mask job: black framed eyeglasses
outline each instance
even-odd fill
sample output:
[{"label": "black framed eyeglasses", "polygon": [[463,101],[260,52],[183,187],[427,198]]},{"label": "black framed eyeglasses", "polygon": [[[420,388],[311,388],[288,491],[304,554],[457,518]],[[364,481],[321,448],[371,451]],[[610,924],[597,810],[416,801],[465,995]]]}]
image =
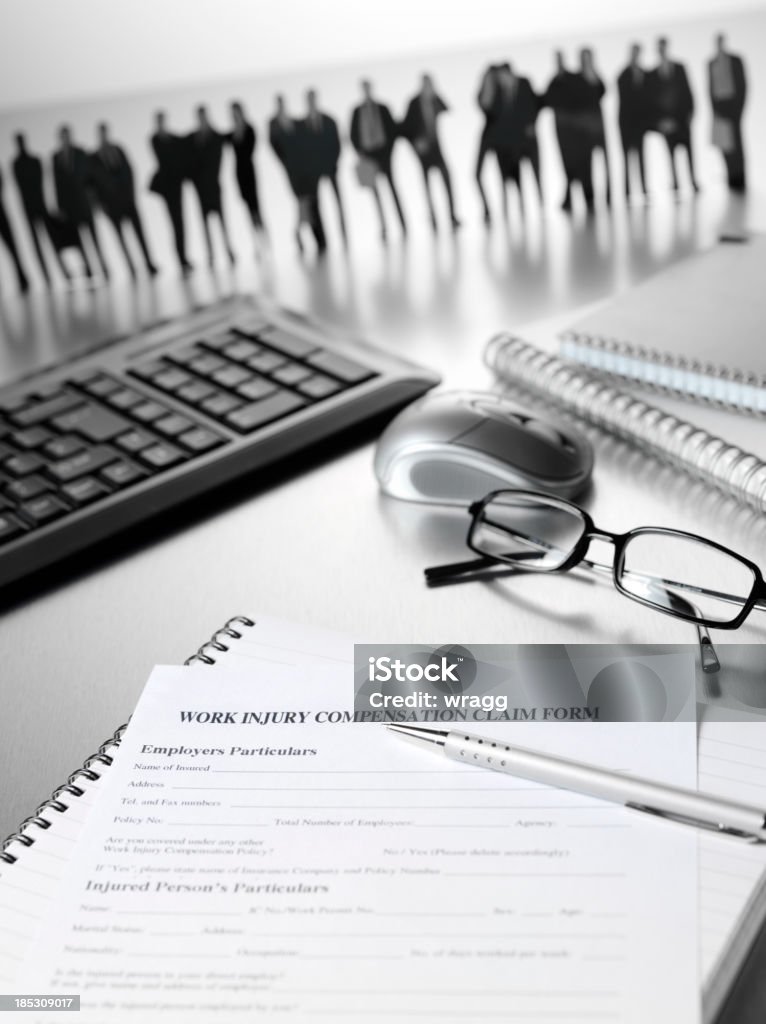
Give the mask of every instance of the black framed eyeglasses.
[{"label": "black framed eyeglasses", "polygon": [[[525,572],[564,572],[580,566],[611,576],[619,593],[642,604],[703,628],[737,629],[754,609],[766,612],[766,584],[758,566],[745,557],[713,541],[692,533],[659,527],[640,527],[619,535],[597,527],[586,510],[564,499],[532,491],[498,490],[469,506],[471,521],[466,544],[479,558],[424,570],[429,587],[456,581],[459,577],[503,564]],[[614,559],[611,567],[586,558],[590,544],[595,539],[613,544]]]}]

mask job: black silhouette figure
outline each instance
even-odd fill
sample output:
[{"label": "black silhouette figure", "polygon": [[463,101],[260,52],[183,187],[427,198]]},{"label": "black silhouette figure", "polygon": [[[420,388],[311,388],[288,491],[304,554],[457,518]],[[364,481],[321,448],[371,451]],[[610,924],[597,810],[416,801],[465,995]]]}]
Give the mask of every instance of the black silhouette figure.
[{"label": "black silhouette figure", "polygon": [[95,194],[103,211],[114,227],[131,276],[136,277],[136,271],[123,229],[126,221],[130,224],[141,249],[149,276],[155,276],[158,272],[150,254],[136,200],[133,170],[124,149],[110,139],[108,126],[101,122],[98,126],[98,147],[92,154],[92,183]]},{"label": "black silhouette figure", "polygon": [[451,222],[453,230],[460,227],[460,222],[456,215],[450,174],[440,145],[437,118],[449,108],[435,90],[431,76],[425,73],[422,77],[421,90],[410,101],[403,121],[400,127],[401,134],[410,141],[420,162],[423,173],[428,207],[433,230],[437,231],[437,221],[430,187],[429,172],[434,168],[441,174],[448,200]]},{"label": "black silhouette figure", "polygon": [[477,102],[484,115],[485,121],[480,138],[475,170],[476,181],[483,208],[484,222],[487,224],[491,223],[491,215],[482,180],[482,171],[486,157],[491,150],[490,142],[493,116],[496,112],[496,100],[498,68],[496,65],[490,65],[483,74],[477,98]]},{"label": "black silhouette figure", "polygon": [[205,106],[200,104],[197,108],[198,127],[189,137],[190,177],[198,197],[202,219],[209,265],[214,266],[214,256],[210,226],[211,217],[217,217],[226,250],[231,265],[237,261],[230,242],[223,211],[220,181],[220,169],[225,137],[213,128],[208,118]]},{"label": "black silhouette figure", "polygon": [[714,117],[713,126],[713,144],[721,150],[726,166],[729,189],[743,193],[746,188],[745,159],[741,128],[741,124],[747,93],[746,75],[742,58],[726,51],[726,40],[724,34],[717,34],[716,39],[716,54],[708,64],[708,82],[710,99]]},{"label": "black silhouette figure", "polygon": [[606,181],[605,186],[605,200],[607,205],[611,205],[611,178],[601,102],[606,90],[603,82],[596,72],[593,57],[593,51],[587,47],[580,50],[580,70],[576,77],[575,88],[576,103],[575,107],[577,120],[580,133],[583,159],[587,160],[588,168],[580,178],[585,196],[587,208],[590,212],[594,208],[593,185],[593,157],[599,150],[603,155]]},{"label": "black silhouette figure", "polygon": [[109,272],[99,242],[89,192],[92,182],[92,162],[87,153],[73,143],[70,129],[63,125],[59,132],[60,149],[53,154],[53,169],[56,200],[61,216],[76,230],[78,247],[82,256],[87,276],[92,277],[92,270],[83,241],[83,231],[87,230],[105,278],[109,279]]},{"label": "black silhouette figure", "polygon": [[630,179],[630,163],[633,156],[638,166],[642,192],[647,195],[644,152],[645,135],[651,126],[652,107],[650,91],[646,72],[639,63],[641,48],[639,44],[633,43],[630,49],[629,63],[617,78],[619,102],[618,120],[624,159],[624,189],[626,198],[631,194]]},{"label": "black silhouette figure", "polygon": [[400,222],[403,235],[407,233],[406,220],[392,174],[392,152],[398,134],[396,125],[388,107],[373,98],[371,82],[363,79],[361,86],[364,98],[362,103],[353,110],[350,131],[351,143],[361,159],[358,169],[360,181],[370,187],[378,210],[382,241],[387,239],[386,222],[376,176],[382,174],[387,180]]},{"label": "black silhouette figure", "polygon": [[254,156],[257,139],[256,132],[252,124],[247,121],[241,102],[233,101],[230,107],[233,123],[233,129],[227,138],[234,151],[237,182],[242,199],[246,206],[256,233],[265,231],[260,205],[254,161]]},{"label": "black silhouette figure", "polygon": [[2,176],[0,176],[0,237],[8,250],[15,267],[20,290],[25,294],[29,289],[30,285],[19,255],[12,226],[8,217],[2,197]]},{"label": "black silhouette figure", "polygon": [[276,95],[276,111],[269,123],[269,138],[271,147],[284,169],[298,205],[298,217],[295,233],[296,243],[300,252],[304,251],[301,229],[307,225],[313,233],[319,254],[326,250],[326,238],[319,208],[318,195],[319,175],[312,151],[312,141],[304,122],[295,120],[288,114],[283,95]]},{"label": "black silhouette figure", "polygon": [[566,181],[565,193],[561,208],[569,212],[571,205],[572,185],[584,173],[591,182],[589,162],[584,160],[581,155],[582,141],[576,106],[579,87],[579,76],[565,67],[563,51],[555,51],[556,71],[541,101],[541,105],[550,107],[554,116],[554,124]]},{"label": "black silhouette figure", "polygon": [[14,136],[18,152],[12,163],[12,169],[41,271],[46,282],[50,285],[51,279],[43,248],[43,241],[46,235],[50,240],[62,274],[69,281],[70,275],[51,232],[51,220],[44,196],[43,177],[43,166],[40,158],[30,153],[26,147],[25,135],[18,133]]},{"label": "black silhouette figure", "polygon": [[676,154],[679,148],[686,152],[691,182],[694,192],[700,191],[696,180],[691,139],[691,123],[694,111],[694,100],[684,66],[668,57],[668,41],[662,36],[658,41],[659,64],[648,75],[648,80],[653,113],[653,126],[665,139],[669,154],[672,174],[673,188],[676,192],[679,188]]},{"label": "black silhouette figure", "polygon": [[538,143],[536,135],[536,121],[539,108],[537,98],[527,78],[516,75],[510,64],[504,63],[497,68],[495,94],[487,135],[488,147],[496,152],[503,185],[503,210],[506,220],[508,215],[508,184],[516,185],[523,213],[524,208],[520,174],[522,160],[527,160],[533,170],[539,197],[542,202]]},{"label": "black silhouette figure", "polygon": [[165,202],[171,224],[176,252],[182,272],[187,275],[193,268],[186,255],[185,238],[185,228],[182,199],[184,179],[189,172],[189,140],[168,131],[164,111],[158,111],[155,115],[155,131],[150,140],[158,165],[151,179],[149,186],[150,190],[161,197]]},{"label": "black silhouette figure", "polygon": [[337,205],[342,237],[347,244],[348,238],[344,207],[337,176],[338,166],[341,150],[341,143],[337,123],[332,117],[318,109],[317,94],[313,88],[306,92],[307,114],[303,123],[311,161],[319,183],[323,178],[328,180],[333,190]]}]

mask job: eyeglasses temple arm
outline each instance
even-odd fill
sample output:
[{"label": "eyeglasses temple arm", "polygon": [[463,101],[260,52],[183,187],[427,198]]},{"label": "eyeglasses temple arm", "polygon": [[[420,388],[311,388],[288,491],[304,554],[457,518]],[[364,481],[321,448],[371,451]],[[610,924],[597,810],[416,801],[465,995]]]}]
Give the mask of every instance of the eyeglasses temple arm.
[{"label": "eyeglasses temple arm", "polygon": [[[482,556],[477,558],[465,561],[426,568],[424,572],[428,584],[443,581],[453,577],[490,567],[512,569],[514,567],[490,556]],[[531,552],[521,552],[513,556],[520,561],[525,559],[529,560],[541,557],[545,553]]]}]

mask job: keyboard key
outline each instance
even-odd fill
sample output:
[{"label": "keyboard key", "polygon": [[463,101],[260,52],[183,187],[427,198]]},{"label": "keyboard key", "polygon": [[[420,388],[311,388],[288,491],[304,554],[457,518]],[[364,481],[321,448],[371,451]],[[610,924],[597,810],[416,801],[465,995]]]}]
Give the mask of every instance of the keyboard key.
[{"label": "keyboard key", "polygon": [[212,374],[214,381],[223,387],[234,388],[250,379],[252,375],[247,369],[237,366],[229,366]]},{"label": "keyboard key", "polygon": [[259,337],[264,343],[288,356],[295,358],[303,358],[318,350],[319,346],[315,343],[279,328],[269,328],[260,333]]},{"label": "keyboard key", "polygon": [[249,358],[258,354],[264,350],[262,346],[250,340],[241,339],[230,343],[224,348],[224,352],[227,357],[236,361],[245,361]]},{"label": "keyboard key", "polygon": [[201,342],[206,348],[219,351],[226,347],[236,336],[229,330],[225,330],[220,333],[203,338]]},{"label": "keyboard key", "polygon": [[167,358],[171,360],[175,363],[184,366],[189,366],[196,359],[204,354],[202,349],[196,345],[184,346],[167,354]]},{"label": "keyboard key", "polygon": [[55,418],[53,422],[57,429],[64,433],[74,432],[94,442],[101,442],[111,440],[128,429],[130,425],[129,421],[116,413],[97,405],[89,404],[73,410]]},{"label": "keyboard key", "polygon": [[174,392],[183,386],[191,382],[192,378],[189,374],[181,370],[173,368],[169,368],[164,372],[154,377],[153,382],[154,386],[169,392]]},{"label": "keyboard key", "polygon": [[32,449],[41,447],[54,436],[49,431],[42,427],[32,427],[25,430],[15,432],[8,437],[17,447],[25,449]]},{"label": "keyboard key", "polygon": [[22,522],[13,515],[5,513],[0,513],[0,544],[8,542],[14,539],[25,532],[27,528]]},{"label": "keyboard key", "polygon": [[45,465],[44,461],[39,455],[30,452],[9,457],[3,463],[3,467],[7,473],[14,477],[21,477],[37,471],[39,469]]},{"label": "keyboard key", "polygon": [[14,410],[9,417],[15,425],[22,427],[33,426],[41,423],[82,404],[83,398],[70,392],[62,392],[54,397]]},{"label": "keyboard key", "polygon": [[189,431],[179,436],[176,440],[188,450],[195,453],[202,453],[217,447],[223,443],[223,438],[215,434],[211,431],[200,427]]},{"label": "keyboard key", "polygon": [[343,386],[338,382],[329,378],[317,374],[297,385],[298,390],[309,397],[316,400],[324,398],[341,391]]},{"label": "keyboard key", "polygon": [[97,471],[115,460],[116,452],[108,446],[96,446],[47,467],[48,474],[58,481],[63,483]]},{"label": "keyboard key", "polygon": [[69,502],[76,507],[80,507],[111,493],[110,488],[102,482],[91,476],[87,476],[63,485],[61,491]]},{"label": "keyboard key", "polygon": [[224,360],[217,356],[206,354],[194,359],[189,365],[195,372],[203,376],[208,376],[221,369],[225,368],[227,364]]},{"label": "keyboard key", "polygon": [[162,469],[171,467],[184,459],[183,453],[176,447],[168,443],[160,442],[145,450],[139,454],[139,458],[146,464],[151,467],[157,469]]},{"label": "keyboard key", "polygon": [[16,454],[15,449],[1,441],[0,442],[0,462],[6,458],[12,455]]},{"label": "keyboard key", "polygon": [[101,471],[100,477],[116,487],[122,487],[127,486],[146,476],[146,472],[134,463],[122,460],[113,463]]},{"label": "keyboard key", "polygon": [[153,428],[168,437],[174,437],[193,428],[195,425],[192,421],[178,414],[172,414],[153,423]]},{"label": "keyboard key", "polygon": [[265,424],[282,417],[302,407],[306,404],[298,395],[285,391],[280,391],[269,397],[242,407],[226,416],[226,422],[240,432],[246,433]]},{"label": "keyboard key", "polygon": [[9,414],[23,407],[28,404],[28,395],[17,394],[15,395],[10,395],[0,399],[0,415],[4,413]]},{"label": "keyboard key", "polygon": [[154,360],[132,368],[129,372],[135,376],[145,380],[152,381],[157,376],[161,374],[168,368],[166,363],[161,360]]},{"label": "keyboard key", "polygon": [[170,413],[170,409],[156,402],[148,401],[134,407],[131,411],[131,415],[140,421],[146,423],[150,423]]},{"label": "keyboard key", "polygon": [[126,452],[135,453],[140,451],[156,441],[155,437],[147,432],[137,428],[127,432],[116,439],[115,444]]},{"label": "keyboard key", "polygon": [[46,494],[25,503],[19,506],[19,514],[35,525],[41,525],[67,513],[69,509],[65,503],[55,496]]},{"label": "keyboard key", "polygon": [[250,380],[246,383],[236,388],[237,394],[251,401],[263,398],[277,390],[277,386],[267,379],[258,377]]},{"label": "keyboard key", "polygon": [[306,361],[311,365],[321,371],[337,378],[349,384],[355,384],[374,376],[374,372],[367,367],[348,359],[333,352],[322,351],[310,356]]},{"label": "keyboard key", "polygon": [[85,446],[81,439],[71,435],[55,437],[45,444],[44,449],[45,454],[54,459],[61,459],[66,458],[75,453],[82,450]]},{"label": "keyboard key", "polygon": [[145,400],[145,396],[139,392],[128,388],[122,388],[114,392],[108,397],[108,402],[114,407],[121,410],[129,410]]},{"label": "keyboard key", "polygon": [[43,493],[53,489],[51,482],[36,474],[31,474],[13,482],[7,485],[5,489],[5,493],[18,502],[25,501],[34,498]]},{"label": "keyboard key", "polygon": [[100,373],[99,375],[79,385],[92,396],[102,398],[112,394],[121,388],[120,383],[116,380]]},{"label": "keyboard key", "polygon": [[222,417],[228,413],[240,407],[242,403],[232,396],[224,393],[219,393],[213,397],[202,402],[201,409],[215,417]]},{"label": "keyboard key", "polygon": [[273,379],[284,385],[293,386],[305,380],[313,375],[312,370],[304,365],[297,363],[289,363],[284,366],[274,371],[272,375]]},{"label": "keyboard key", "polygon": [[253,369],[263,373],[268,373],[286,363],[285,357],[277,353],[273,352],[263,351],[263,352],[247,360],[247,365]]},{"label": "keyboard key", "polygon": [[216,394],[216,389],[208,384],[201,381],[197,381],[179,389],[177,393],[177,398],[194,405],[199,404],[203,400]]},{"label": "keyboard key", "polygon": [[267,329],[269,325],[267,320],[260,316],[253,316],[239,322],[232,330],[233,334],[251,337],[257,336],[262,330]]}]

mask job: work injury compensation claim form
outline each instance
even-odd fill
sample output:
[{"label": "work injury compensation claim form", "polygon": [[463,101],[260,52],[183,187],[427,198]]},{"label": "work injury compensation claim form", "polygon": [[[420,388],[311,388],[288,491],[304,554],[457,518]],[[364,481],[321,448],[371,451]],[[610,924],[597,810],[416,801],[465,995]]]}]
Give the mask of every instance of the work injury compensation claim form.
[{"label": "work injury compensation claim form", "polygon": [[[22,969],[18,991],[80,994],[83,1022],[139,1021],[339,1020],[420,1022],[433,1017],[468,1022],[481,1020],[622,1021],[672,1020],[677,1024],[699,1020],[696,834],[596,800],[448,761],[411,747],[379,724],[348,722],[354,699],[348,668],[256,667],[250,670],[155,668],[55,898],[42,911],[41,931]],[[483,735],[692,788],[696,778],[695,723],[482,723]],[[26,1022],[61,1019],[45,1012],[24,1014]]]}]

